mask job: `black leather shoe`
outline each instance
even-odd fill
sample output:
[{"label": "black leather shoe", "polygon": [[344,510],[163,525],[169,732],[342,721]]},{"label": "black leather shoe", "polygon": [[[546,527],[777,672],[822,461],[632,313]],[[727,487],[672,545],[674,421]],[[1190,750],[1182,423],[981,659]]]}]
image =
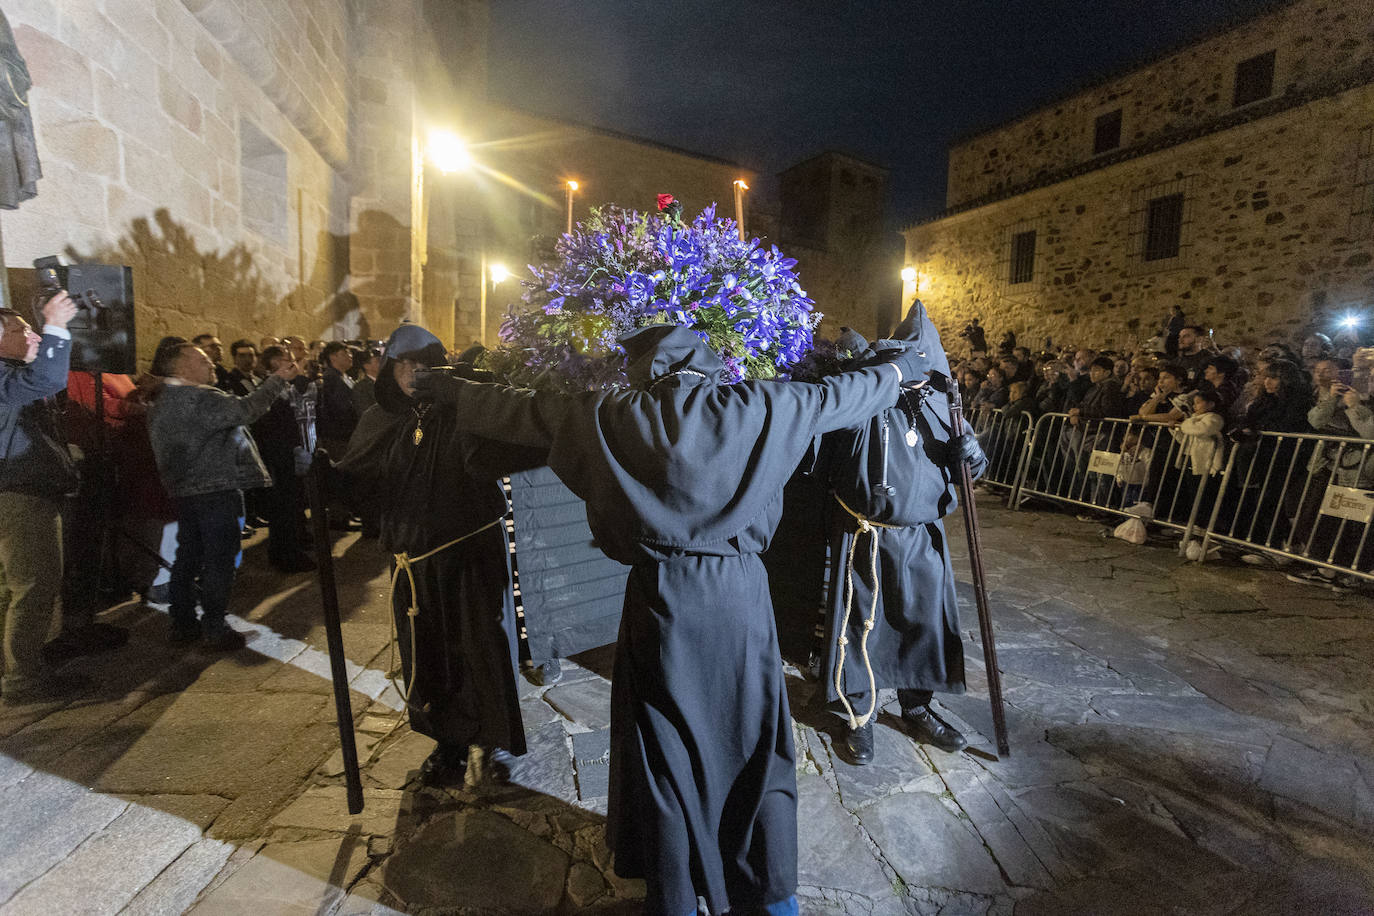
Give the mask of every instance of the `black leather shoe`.
[{"label": "black leather shoe", "polygon": [[863,766],[872,762],[874,758],[874,743],[873,724],[871,720],[858,728],[849,730],[846,743],[855,765]]},{"label": "black leather shoe", "polygon": [[967,747],[968,741],[958,730],[946,723],[933,713],[928,706],[902,710],[901,718],[908,726],[913,736],[922,743],[929,744],[947,752],[957,752]]},{"label": "black leather shoe", "polygon": [[201,647],[209,651],[233,652],[244,648],[248,641],[244,634],[225,625],[206,629],[202,638]]},{"label": "black leather shoe", "polygon": [[467,747],[458,748],[439,744],[435,749],[422,763],[419,769],[419,778],[424,785],[437,787],[444,786],[462,785],[465,779],[467,766]]}]

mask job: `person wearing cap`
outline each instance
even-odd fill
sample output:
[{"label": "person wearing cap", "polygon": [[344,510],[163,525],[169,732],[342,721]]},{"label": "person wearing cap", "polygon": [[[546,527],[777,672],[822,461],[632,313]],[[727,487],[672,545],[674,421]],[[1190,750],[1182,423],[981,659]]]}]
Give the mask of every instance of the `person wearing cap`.
[{"label": "person wearing cap", "polygon": [[797,790],[790,715],[762,551],[768,546],[781,515],[783,487],[816,435],[857,423],[895,402],[903,379],[921,378],[929,364],[915,349],[899,343],[881,357],[889,362],[814,383],[758,381],[722,384],[723,360],[689,329],[674,325],[651,325],[622,335],[629,389],[577,393],[519,390],[432,371],[416,379],[425,396],[472,433],[548,450],[548,466],[586,503],[588,521],[600,550],[629,568],[612,685],[608,839],[618,875],[647,880],[646,912],[676,915],[695,913],[699,895],[713,912],[797,913]]},{"label": "person wearing cap", "polygon": [[544,451],[514,450],[468,436],[455,414],[414,399],[413,379],[418,369],[446,365],[446,349],[438,338],[419,325],[404,324],[391,335],[375,385],[376,404],[362,415],[339,467],[355,491],[377,494],[380,545],[393,554],[392,608],[403,679],[398,686],[406,702],[411,729],[436,740],[436,748],[421,766],[421,779],[430,785],[462,784],[472,748],[478,748],[501,769],[509,770],[526,748],[516,682],[518,655],[516,619],[504,525],[508,505],[498,477],[545,463]]}]

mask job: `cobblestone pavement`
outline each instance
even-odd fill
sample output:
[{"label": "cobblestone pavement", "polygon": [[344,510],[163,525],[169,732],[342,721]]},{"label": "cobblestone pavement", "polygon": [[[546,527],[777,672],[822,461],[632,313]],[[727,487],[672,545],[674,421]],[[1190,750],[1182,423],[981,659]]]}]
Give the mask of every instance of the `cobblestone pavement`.
[{"label": "cobblestone pavement", "polygon": [[[956,756],[918,746],[903,733],[890,705],[880,721],[875,764],[855,769],[837,751],[833,721],[814,712],[811,684],[794,672],[803,912],[820,914],[1089,913],[1368,913],[1374,910],[1374,692],[1374,607],[1368,598],[1288,582],[1275,570],[1182,563],[1171,550],[1102,539],[1098,527],[1053,513],[1009,512],[984,499],[984,536],[1014,753],[1001,761],[993,753],[974,611],[965,607],[971,675],[968,695],[943,698],[945,712],[975,736],[972,749]],[[100,691],[75,702],[0,709],[0,914],[177,913],[304,914],[638,912],[642,885],[615,877],[603,846],[610,653],[588,653],[552,688],[521,683],[529,750],[510,785],[497,784],[474,758],[466,787],[443,791],[420,788],[414,774],[432,743],[406,729],[388,681],[385,556],[351,535],[337,546],[360,749],[365,758],[366,810],[355,818],[346,813],[316,591],[311,577],[272,578],[253,545],[235,605],[252,609],[236,625],[253,632],[249,649],[228,657],[173,652],[164,644],[165,614],[133,603],[109,614],[135,631],[128,648],[78,664],[101,679]]]}]

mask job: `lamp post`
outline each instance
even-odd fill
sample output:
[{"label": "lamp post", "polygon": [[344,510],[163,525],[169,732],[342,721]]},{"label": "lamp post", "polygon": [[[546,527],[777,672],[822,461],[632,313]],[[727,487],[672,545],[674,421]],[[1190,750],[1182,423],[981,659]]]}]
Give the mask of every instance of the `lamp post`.
[{"label": "lamp post", "polygon": [[427,148],[428,158],[440,172],[447,174],[468,169],[474,164],[471,155],[462,139],[451,131],[435,129],[429,131],[427,138]]},{"label": "lamp post", "polygon": [[574,194],[579,188],[579,183],[573,179],[566,182],[566,233],[571,234],[573,227],[573,198]]},{"label": "lamp post", "polygon": [[745,232],[743,202],[743,198],[744,192],[748,190],[748,186],[743,179],[736,179],[733,183],[733,187],[735,211],[738,233],[741,241],[745,240]]}]

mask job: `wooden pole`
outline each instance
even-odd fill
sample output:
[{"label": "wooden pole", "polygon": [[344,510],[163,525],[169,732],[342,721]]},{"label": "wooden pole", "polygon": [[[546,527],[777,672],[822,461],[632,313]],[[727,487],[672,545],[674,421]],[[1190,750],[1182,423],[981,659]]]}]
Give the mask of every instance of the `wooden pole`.
[{"label": "wooden pole", "polygon": [[[1000,677],[982,559],[980,530],[970,471],[966,462],[959,460],[960,501],[968,540],[970,565],[978,615],[995,736],[999,756],[1005,757],[1010,755]],[[948,392],[951,404],[952,434],[956,437],[961,436],[965,430],[961,399],[957,381],[950,379]]]},{"label": "wooden pole", "polygon": [[347,807],[350,814],[358,814],[363,810],[364,802],[353,723],[353,718],[342,635],[337,589],[334,573],[331,541],[322,483],[323,469],[330,466],[328,453],[317,448],[307,478],[307,485],[316,549],[316,555],[338,728],[340,737],[347,796]]}]

